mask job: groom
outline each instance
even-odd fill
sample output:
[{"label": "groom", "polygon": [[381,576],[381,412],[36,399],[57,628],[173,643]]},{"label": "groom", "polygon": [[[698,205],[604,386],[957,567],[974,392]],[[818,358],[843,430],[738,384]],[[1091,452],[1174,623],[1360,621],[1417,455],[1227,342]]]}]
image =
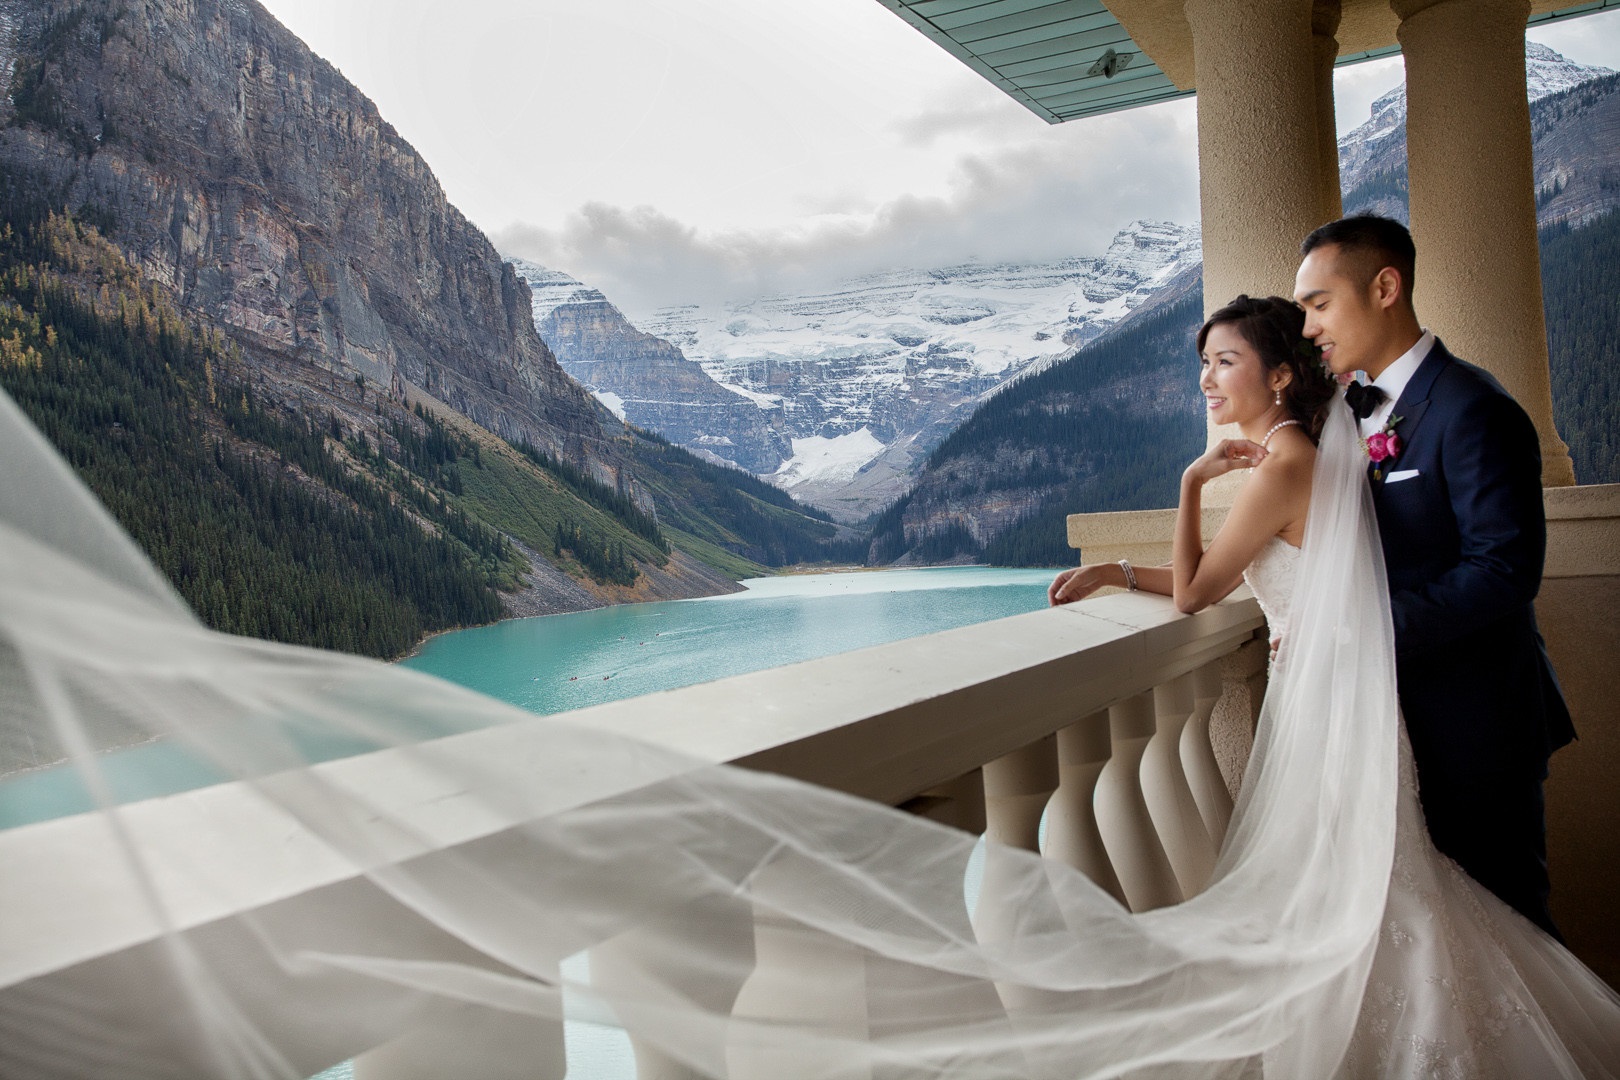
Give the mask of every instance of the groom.
[{"label": "groom", "polygon": [[1548,891],[1542,789],[1550,753],[1575,737],[1569,714],[1537,629],[1532,604],[1540,583],[1546,547],[1538,436],[1526,414],[1489,373],[1454,357],[1417,321],[1412,302],[1415,250],[1408,230],[1397,221],[1363,214],[1323,225],[1304,240],[1294,296],[1306,313],[1305,331],[1335,374],[1364,371],[1371,383],[1346,390],[1370,453],[1369,476],[1388,573],[1396,646],[1399,697],[1416,764],[1422,805],[1433,843],[1504,901],[1556,936],[1547,905]]}]

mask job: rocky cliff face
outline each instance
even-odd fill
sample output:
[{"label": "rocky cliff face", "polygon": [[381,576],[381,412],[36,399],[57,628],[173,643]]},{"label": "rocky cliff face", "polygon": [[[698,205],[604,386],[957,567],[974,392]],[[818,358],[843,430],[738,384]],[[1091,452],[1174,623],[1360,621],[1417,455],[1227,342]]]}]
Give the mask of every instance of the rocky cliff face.
[{"label": "rocky cliff face", "polygon": [[1562,222],[1577,228],[1593,223],[1595,219],[1620,207],[1620,75],[1611,74],[1550,96],[1532,105],[1532,131],[1538,200],[1538,222],[1543,226]]},{"label": "rocky cliff face", "polygon": [[10,93],[0,104],[0,161],[108,231],[146,278],[168,288],[181,306],[226,329],[252,357],[274,358],[262,371],[268,393],[289,400],[359,377],[399,400],[416,387],[503,436],[523,439],[603,473],[614,471],[601,423],[608,419],[557,364],[531,323],[528,290],[481,234],[448,202],[430,169],[357,89],[251,0],[0,0],[0,69]]},{"label": "rocky cliff face", "polygon": [[[1527,95],[1531,104],[1532,137],[1540,224],[1566,220],[1578,226],[1620,203],[1620,178],[1611,148],[1620,144],[1620,81],[1610,69],[1578,64],[1535,42],[1526,42]],[[1404,83],[1373,102],[1369,120],[1343,137],[1339,144],[1341,184],[1346,196],[1346,212],[1372,212],[1407,220],[1406,126],[1407,106]],[[1578,123],[1564,122],[1576,113],[1582,114]]]},{"label": "rocky cliff face", "polygon": [[533,318],[541,337],[567,371],[620,418],[656,432],[696,452],[756,473],[770,473],[793,451],[783,430],[779,409],[762,409],[757,401],[719,384],[671,343],[636,329],[601,293],[572,278],[524,259],[513,259],[514,269],[531,289]]}]

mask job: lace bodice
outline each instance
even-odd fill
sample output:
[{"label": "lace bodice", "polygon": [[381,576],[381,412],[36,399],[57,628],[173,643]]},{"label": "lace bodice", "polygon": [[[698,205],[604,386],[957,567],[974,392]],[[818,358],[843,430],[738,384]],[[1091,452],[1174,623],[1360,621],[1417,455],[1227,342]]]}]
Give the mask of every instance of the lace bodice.
[{"label": "lace bodice", "polygon": [[1301,549],[1275,536],[1270,539],[1244,571],[1243,576],[1259,603],[1267,619],[1270,635],[1274,639],[1284,635],[1293,597]]}]

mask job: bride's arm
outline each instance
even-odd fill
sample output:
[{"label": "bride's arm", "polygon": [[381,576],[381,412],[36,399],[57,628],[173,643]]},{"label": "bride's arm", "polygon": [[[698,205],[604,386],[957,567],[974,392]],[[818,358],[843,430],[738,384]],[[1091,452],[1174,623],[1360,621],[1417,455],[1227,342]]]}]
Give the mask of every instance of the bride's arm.
[{"label": "bride's arm", "polygon": [[[1290,461],[1267,453],[1247,440],[1225,440],[1194,461],[1183,475],[1175,529],[1173,562],[1166,567],[1132,567],[1139,590],[1172,596],[1181,612],[1193,613],[1229,595],[1241,581],[1243,571],[1267,541],[1304,516],[1308,503],[1312,459],[1289,454]],[[1212,479],[1236,469],[1253,468],[1263,460],[1272,461],[1242,488],[1223,526],[1206,551],[1201,541],[1201,488]],[[1097,562],[1061,572],[1048,588],[1049,603],[1055,606],[1079,600],[1105,586],[1124,588],[1129,585],[1122,565]]]},{"label": "bride's arm", "polygon": [[[1102,587],[1128,588],[1129,584],[1122,566],[1117,563],[1087,564],[1060,572],[1050,586],[1048,592],[1050,606],[1057,606],[1082,599]],[[1132,566],[1137,586],[1142,591],[1168,596],[1172,595],[1173,585],[1171,568],[1168,564],[1161,567]]]},{"label": "bride's arm", "polygon": [[1236,469],[1254,467],[1268,457],[1261,448],[1245,440],[1224,440],[1189,465],[1183,476],[1175,526],[1172,569],[1174,600],[1179,611],[1193,614],[1230,594],[1242,580],[1242,573],[1268,540],[1302,517],[1309,498],[1310,463],[1302,458],[1285,461],[1272,456],[1272,466],[1258,470],[1240,491],[1224,524],[1206,550],[1202,541],[1202,487],[1212,479]]}]

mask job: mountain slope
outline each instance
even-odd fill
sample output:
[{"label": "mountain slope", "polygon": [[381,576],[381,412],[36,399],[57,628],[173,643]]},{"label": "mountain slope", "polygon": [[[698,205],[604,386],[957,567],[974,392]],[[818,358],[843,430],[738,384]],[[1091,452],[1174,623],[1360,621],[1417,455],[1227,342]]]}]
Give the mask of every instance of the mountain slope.
[{"label": "mountain slope", "polygon": [[[535,316],[548,343],[590,365],[567,366],[604,400],[683,445],[721,456],[850,521],[897,497],[918,480],[929,451],[1010,380],[1060,361],[1076,347],[1180,297],[1197,284],[1199,255],[1196,228],[1138,222],[1125,229],[1103,256],[1044,264],[899,270],[848,281],[821,293],[763,298],[747,304],[682,306],[656,312],[630,327],[598,292],[536,266],[530,280],[552,277],[560,284],[543,303],[537,291]],[[1613,73],[1572,62],[1543,46],[1528,43],[1526,61],[1543,224],[1566,219],[1579,226],[1620,203],[1620,109],[1608,112]],[[1375,102],[1370,119],[1340,142],[1347,211],[1371,209],[1405,218],[1405,88],[1397,88]],[[716,398],[722,386],[754,400],[767,421],[738,410],[737,398]],[[1569,109],[1581,114],[1575,123],[1562,118]],[[694,365],[711,377],[698,381]]]},{"label": "mountain slope", "polygon": [[266,350],[348,378],[358,374],[396,397],[413,384],[504,437],[522,437],[572,457],[611,464],[590,399],[562,372],[529,323],[527,299],[514,274],[484,237],[447,201],[431,170],[362,93],[251,0],[156,0],[136,8],[116,0],[0,0],[11,92],[0,104],[0,160],[84,218],[102,225],[144,277],[165,286],[179,307],[223,326],[247,351]]},{"label": "mountain slope", "polygon": [[[1620,143],[1620,75],[1606,69],[1576,64],[1543,46],[1527,42],[1526,63],[1535,181],[1538,194],[1538,220],[1542,226],[1566,220],[1577,227],[1620,205],[1620,157],[1613,152]],[[1346,213],[1375,212],[1407,221],[1406,103],[1404,83],[1374,102],[1370,120],[1340,139],[1340,170]]]},{"label": "mountain slope", "polygon": [[94,229],[20,200],[13,185],[2,202],[8,227],[0,239],[0,384],[19,403],[206,622],[229,632],[384,656],[406,651],[425,632],[491,620],[502,611],[496,587],[513,585],[526,564],[503,536],[432,496],[410,473],[373,454],[363,440],[335,441],[306,417],[289,416],[257,395],[222,337],[190,327],[160,292],[154,292]]},{"label": "mountain slope", "polygon": [[1202,292],[1192,291],[1148,316],[1107,334],[1062,363],[1015,382],[985,404],[933,452],[914,490],[878,518],[868,558],[874,563],[988,560],[1006,565],[1054,565],[1069,561],[1062,518],[1080,507],[1090,510],[1148,509],[1173,504],[1178,471],[1201,447],[1203,435],[1189,340],[1202,318]]},{"label": "mountain slope", "polygon": [[[427,631],[497,617],[729,591],[730,576],[764,571],[744,553],[831,558],[835,528],[788,505],[756,520],[731,505],[754,497],[722,476],[683,487],[657,444],[613,417],[560,368],[533,328],[529,288],[445,198],[430,170],[361,93],[250,0],[0,0],[0,183],[16,268],[6,315],[17,332],[0,375],[205,618],[219,628],[391,656]],[[44,280],[76,305],[65,317],[30,290]],[[684,532],[661,531],[659,499],[678,506]],[[692,557],[678,543],[700,525],[719,539],[691,539]],[[696,499],[719,490],[714,518]],[[53,320],[91,328],[71,339]]]},{"label": "mountain slope", "polygon": [[752,472],[770,472],[792,451],[788,440],[780,431],[779,412],[762,410],[753,399],[721,385],[671,343],[636,329],[603,295],[572,278],[521,258],[511,263],[532,291],[532,314],[538,331],[566,371],[619,417],[700,453],[710,455]]},{"label": "mountain slope", "polygon": [[564,275],[519,261],[520,272],[536,285],[535,316],[542,336],[598,397],[684,446],[742,466],[846,521],[858,520],[903,493],[924,458],[987,394],[1094,338],[1156,289],[1199,261],[1198,231],[1164,223],[1138,222],[1121,231],[1105,254],[1044,264],[963,266],[895,271],[849,280],[819,294],[765,298],[746,304],[677,307],[656,312],[632,328],[600,294]]}]

